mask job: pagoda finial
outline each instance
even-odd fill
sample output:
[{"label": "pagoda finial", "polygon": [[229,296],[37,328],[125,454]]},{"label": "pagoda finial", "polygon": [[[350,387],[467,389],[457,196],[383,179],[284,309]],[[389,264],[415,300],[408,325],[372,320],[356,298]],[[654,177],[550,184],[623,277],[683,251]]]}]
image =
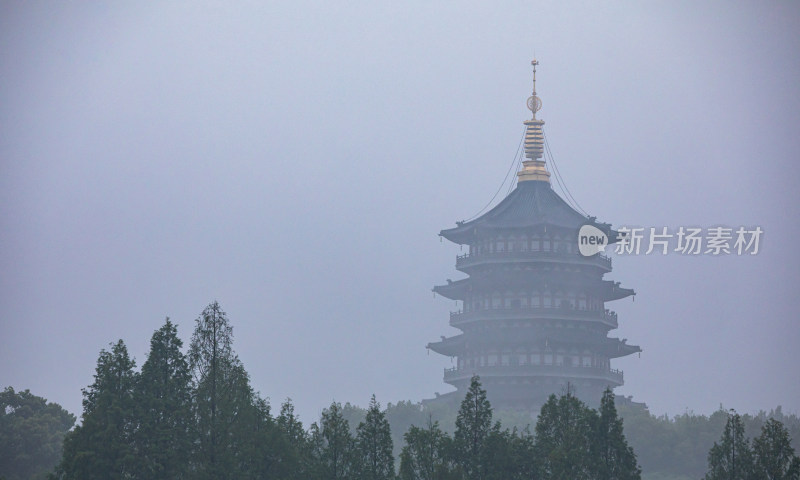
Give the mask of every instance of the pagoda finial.
[{"label": "pagoda finial", "polygon": [[527,103],[528,109],[532,111],[534,121],[536,118],[536,112],[541,111],[542,103],[541,99],[537,96],[536,89],[536,66],[540,63],[534,58],[531,63],[533,67],[533,82],[532,95],[528,98]]},{"label": "pagoda finial", "polygon": [[529,160],[523,162],[523,168],[518,174],[518,181],[545,181],[549,183],[550,174],[545,167],[545,163],[542,159],[544,151],[544,140],[542,127],[545,121],[536,119],[536,113],[542,109],[542,100],[537,96],[536,87],[536,68],[539,63],[534,57],[531,63],[533,67],[533,83],[532,94],[527,100],[527,108],[532,111],[532,116],[531,120],[525,121],[526,129],[524,141],[525,155]]}]

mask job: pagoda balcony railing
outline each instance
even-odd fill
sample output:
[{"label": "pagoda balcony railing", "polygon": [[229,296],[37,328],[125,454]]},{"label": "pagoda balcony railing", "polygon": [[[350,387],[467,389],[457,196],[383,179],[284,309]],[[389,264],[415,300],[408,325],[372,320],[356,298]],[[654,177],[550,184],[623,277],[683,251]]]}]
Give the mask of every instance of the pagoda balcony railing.
[{"label": "pagoda balcony railing", "polygon": [[526,364],[524,365],[504,365],[469,367],[456,367],[444,369],[444,382],[450,382],[468,380],[475,375],[482,377],[556,377],[601,379],[613,382],[619,385],[623,385],[623,371],[604,367],[567,365],[559,364]]},{"label": "pagoda balcony railing", "polygon": [[572,307],[539,307],[521,306],[519,307],[496,307],[466,311],[458,311],[450,312],[450,324],[455,327],[477,321],[486,320],[564,319],[579,320],[591,320],[598,321],[613,329],[618,327],[617,313],[606,309],[605,311],[579,309]]},{"label": "pagoda balcony railing", "polygon": [[467,253],[456,257],[456,268],[460,269],[472,267],[481,264],[516,262],[542,262],[559,263],[563,262],[575,264],[598,266],[607,271],[611,271],[611,258],[602,254],[598,254],[587,257],[583,256],[578,253],[570,253],[562,251],[512,251],[504,252]]}]

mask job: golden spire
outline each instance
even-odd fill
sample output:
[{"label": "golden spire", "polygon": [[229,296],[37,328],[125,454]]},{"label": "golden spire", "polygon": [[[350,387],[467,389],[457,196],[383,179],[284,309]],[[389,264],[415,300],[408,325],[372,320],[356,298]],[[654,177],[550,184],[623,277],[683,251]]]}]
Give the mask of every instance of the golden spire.
[{"label": "golden spire", "polygon": [[529,159],[524,161],[522,170],[517,173],[519,182],[526,181],[545,181],[549,183],[549,179],[550,175],[545,166],[545,162],[539,159],[543,158],[544,144],[542,127],[545,121],[536,119],[536,113],[542,108],[542,102],[536,93],[536,67],[539,63],[535,58],[531,63],[533,67],[533,88],[532,95],[528,98],[527,103],[528,108],[532,113],[532,119],[524,122],[526,126],[526,131],[524,140],[525,156]]}]

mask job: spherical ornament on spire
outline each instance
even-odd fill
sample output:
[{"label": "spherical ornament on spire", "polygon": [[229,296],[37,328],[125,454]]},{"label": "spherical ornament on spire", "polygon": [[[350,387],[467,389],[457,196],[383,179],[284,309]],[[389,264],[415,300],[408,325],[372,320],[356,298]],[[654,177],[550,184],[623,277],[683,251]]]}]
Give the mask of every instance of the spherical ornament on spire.
[{"label": "spherical ornament on spire", "polygon": [[527,108],[532,111],[535,116],[536,111],[537,112],[541,110],[542,106],[542,101],[538,96],[532,95],[527,100]]}]

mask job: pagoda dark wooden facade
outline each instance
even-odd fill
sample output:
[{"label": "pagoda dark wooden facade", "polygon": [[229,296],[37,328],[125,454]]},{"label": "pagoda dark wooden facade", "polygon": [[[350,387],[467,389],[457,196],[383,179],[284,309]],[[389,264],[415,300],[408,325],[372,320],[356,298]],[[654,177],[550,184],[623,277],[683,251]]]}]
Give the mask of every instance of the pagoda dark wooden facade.
[{"label": "pagoda dark wooden facade", "polygon": [[469,250],[456,258],[456,269],[466,274],[466,278],[434,287],[436,294],[458,301],[461,308],[450,314],[450,324],[462,333],[428,344],[429,349],[453,359],[453,367],[445,370],[443,380],[458,390],[442,397],[460,398],[468,387],[472,376],[479,376],[494,407],[536,411],[552,393],[560,394],[570,385],[576,395],[590,404],[597,404],[604,388],[623,385],[623,373],[613,368],[610,360],[642,351],[639,347],[609,336],[609,332],[617,328],[617,316],[605,303],[634,295],[634,291],[604,277],[612,270],[610,258],[600,254],[585,257],[578,252],[578,231],[582,225],[592,225],[606,233],[613,242],[616,234],[609,225],[578,213],[551,188],[548,172],[542,159],[543,148],[542,121],[535,118],[542,102],[536,96],[534,75],[534,93],[528,101],[534,119],[526,121],[525,151],[527,159],[518,175],[518,185],[501,203],[479,218],[439,232],[441,236]]}]

